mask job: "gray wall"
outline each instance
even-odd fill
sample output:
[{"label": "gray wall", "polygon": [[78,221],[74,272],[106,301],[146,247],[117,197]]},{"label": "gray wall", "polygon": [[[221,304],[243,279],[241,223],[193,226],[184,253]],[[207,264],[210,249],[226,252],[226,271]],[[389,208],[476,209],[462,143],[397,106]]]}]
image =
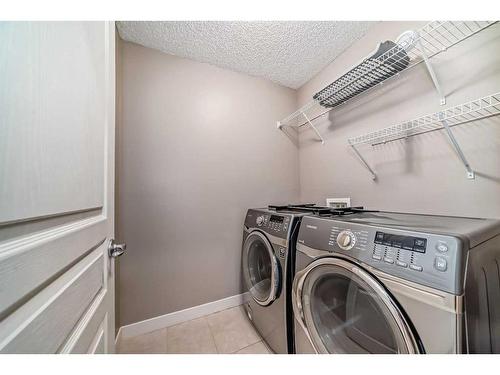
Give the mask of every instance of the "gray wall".
[{"label": "gray wall", "polygon": [[296,92],[270,82],[169,55],[133,44],[122,42],[118,49],[122,91],[118,101],[122,109],[117,128],[117,205],[119,212],[117,219],[117,237],[128,244],[128,253],[120,259],[118,286],[118,325],[123,325],[216,300],[240,293],[240,256],[243,222],[246,209],[274,202],[282,203],[299,199],[298,151],[293,143],[275,128],[275,121],[296,109]]},{"label": "gray wall", "polygon": [[[420,64],[388,83],[342,108],[331,111],[329,116],[316,123],[326,140],[325,146],[315,141],[315,135],[310,129],[300,133],[300,196],[302,201],[325,203],[325,198],[351,196],[353,204],[362,204],[368,207],[387,210],[472,216],[500,217],[500,116],[456,127],[453,130],[472,166],[477,171],[476,180],[468,180],[463,166],[441,130],[374,147],[361,145],[360,150],[378,174],[378,180],[374,181],[347,144],[348,138],[440,110],[438,98],[424,65]],[[500,91],[500,24],[496,24],[435,58],[433,62],[447,97],[447,105],[454,105]],[[305,103],[318,91],[370,53],[381,40],[394,39],[403,31],[422,26],[425,22],[381,22],[372,27],[365,37],[355,43],[332,63],[299,90],[299,104]]]}]

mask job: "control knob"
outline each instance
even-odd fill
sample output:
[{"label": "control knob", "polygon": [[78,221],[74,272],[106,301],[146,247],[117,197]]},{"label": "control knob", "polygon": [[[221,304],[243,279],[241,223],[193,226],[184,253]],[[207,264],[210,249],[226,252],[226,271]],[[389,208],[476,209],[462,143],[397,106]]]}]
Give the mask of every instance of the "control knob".
[{"label": "control knob", "polygon": [[260,226],[263,224],[264,220],[264,216],[258,216],[256,220],[257,225]]},{"label": "control knob", "polygon": [[337,237],[337,243],[340,248],[345,250],[349,250],[353,248],[355,244],[356,240],[356,239],[355,235],[351,232],[346,230],[341,232],[340,232]]}]

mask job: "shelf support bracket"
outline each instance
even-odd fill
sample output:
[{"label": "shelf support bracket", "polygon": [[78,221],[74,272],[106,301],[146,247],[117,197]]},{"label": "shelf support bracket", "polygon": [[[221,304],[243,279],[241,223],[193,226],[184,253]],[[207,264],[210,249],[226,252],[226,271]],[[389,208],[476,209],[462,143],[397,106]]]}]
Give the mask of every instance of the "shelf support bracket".
[{"label": "shelf support bracket", "polygon": [[302,111],[301,112],[302,114],[308,123],[315,132],[318,137],[320,140],[322,144],[324,144],[324,140],[323,138],[317,129],[312,123],[306,114]]},{"label": "shelf support bracket", "polygon": [[372,175],[372,179],[375,180],[377,179],[377,175],[376,174],[366,161],[361,154],[354,145],[351,144],[351,146],[354,151],[362,163],[368,170],[371,174]]},{"label": "shelf support bracket", "polygon": [[437,91],[440,98],[440,105],[445,105],[446,103],[446,99],[442,92],[441,87],[438,80],[429,58],[421,41],[420,34],[418,37],[418,47],[421,53],[434,85]]},{"label": "shelf support bracket", "polygon": [[452,132],[450,127],[444,117],[442,111],[439,115],[440,121],[445,129],[449,138],[453,145],[457,153],[465,167],[467,171],[467,178],[469,179],[473,179],[475,178],[475,174],[467,160],[463,152],[460,147],[460,146]]}]

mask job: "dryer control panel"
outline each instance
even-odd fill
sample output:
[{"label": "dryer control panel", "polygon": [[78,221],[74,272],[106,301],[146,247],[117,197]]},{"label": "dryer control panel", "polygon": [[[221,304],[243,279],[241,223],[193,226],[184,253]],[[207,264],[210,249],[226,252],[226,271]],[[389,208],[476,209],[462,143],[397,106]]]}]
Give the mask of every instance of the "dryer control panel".
[{"label": "dryer control panel", "polygon": [[282,238],[287,238],[289,229],[291,224],[292,215],[271,213],[263,211],[255,210],[249,210],[245,221],[245,225],[250,228],[258,228],[271,235]]},{"label": "dryer control panel", "polygon": [[416,232],[396,229],[371,226],[348,222],[337,221],[333,218],[312,217],[308,216],[303,218],[298,237],[298,250],[302,245],[315,250],[324,251],[330,253],[337,253],[349,256],[383,272],[424,285],[459,295],[463,292],[464,267],[466,250],[462,241],[459,237]]}]

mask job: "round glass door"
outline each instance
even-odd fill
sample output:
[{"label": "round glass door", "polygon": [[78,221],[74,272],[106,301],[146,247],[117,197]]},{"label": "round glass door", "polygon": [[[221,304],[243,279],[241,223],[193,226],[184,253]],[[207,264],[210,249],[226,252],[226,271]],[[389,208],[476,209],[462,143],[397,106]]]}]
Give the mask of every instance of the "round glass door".
[{"label": "round glass door", "polygon": [[349,261],[337,258],[326,258],[318,261],[309,266],[302,275],[301,286],[301,300],[304,323],[313,344],[317,351],[321,353],[343,353],[348,354],[365,353],[415,353],[419,352],[416,339],[404,316],[395,302],[382,285],[368,273]]},{"label": "round glass door", "polygon": [[277,298],[279,282],[279,271],[278,264],[271,245],[264,235],[259,232],[252,232],[245,240],[243,248],[243,272],[246,286],[255,301],[263,306],[268,305]]}]

